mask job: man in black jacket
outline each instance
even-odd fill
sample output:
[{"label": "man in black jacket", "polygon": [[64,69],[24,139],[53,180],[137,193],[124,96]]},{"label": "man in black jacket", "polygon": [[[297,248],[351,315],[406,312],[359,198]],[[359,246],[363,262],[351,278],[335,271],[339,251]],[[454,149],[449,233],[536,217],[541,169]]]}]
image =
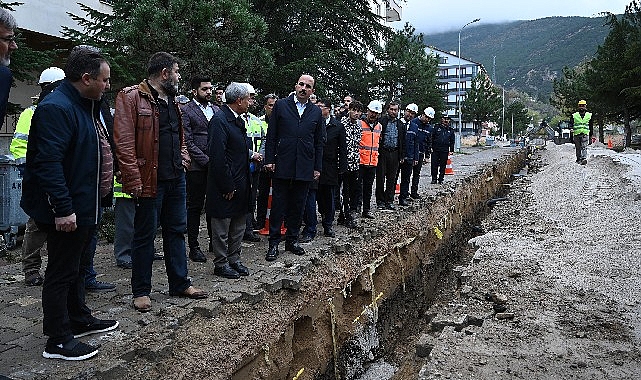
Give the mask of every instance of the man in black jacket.
[{"label": "man in black jacket", "polygon": [[406,129],[404,125],[398,118],[398,114],[400,106],[397,101],[392,101],[388,103],[387,114],[381,117],[378,122],[382,125],[382,130],[379,142],[379,153],[378,164],[376,168],[376,203],[380,210],[394,210],[393,202],[396,184],[396,179],[399,165],[403,158],[404,146]]},{"label": "man in black jacket", "polygon": [[301,256],[306,252],[298,243],[302,214],[309,185],[315,179],[319,179],[322,166],[322,157],[324,138],[324,121],[319,108],[307,100],[314,91],[315,79],[309,75],[301,75],[295,86],[295,92],[288,97],[277,101],[270,116],[266,138],[265,153],[265,169],[273,172],[273,201],[269,220],[270,224],[269,247],[266,257],[267,261],[277,260],[278,252],[278,245],[281,239],[281,225],[286,214],[287,228],[285,250]]},{"label": "man in black jacket", "polygon": [[[207,258],[200,248],[198,239],[201,213],[204,205],[207,186],[207,170],[209,162],[208,141],[208,124],[215,112],[219,111],[219,107],[211,103],[213,87],[210,78],[197,76],[192,79],[191,84],[194,99],[181,106],[185,145],[191,158],[191,165],[186,174],[187,230],[187,234],[189,249],[189,258],[195,262],[206,262]],[[207,223],[208,236],[211,234],[211,226]]]},{"label": "man in black jacket", "polygon": [[84,274],[81,269],[87,266],[92,258],[87,247],[97,225],[101,199],[109,199],[113,180],[113,157],[110,150],[107,131],[99,116],[99,103],[104,91],[109,88],[110,68],[103,56],[94,49],[74,49],[68,59],[65,69],[66,78],[57,89],[39,104],[32,119],[24,177],[21,206],[36,222],[39,229],[47,233],[48,260],[42,294],[43,320],[43,330],[48,340],[42,357],[69,360],[84,360],[97,354],[97,348],[78,341],[76,337],[115,329],[119,323],[114,320],[100,320],[94,317],[85,303]]},{"label": "man in black jacket", "polygon": [[441,118],[441,123],[433,126],[430,134],[431,138],[431,170],[432,184],[437,184],[435,183],[443,184],[447,160],[450,152],[454,152],[455,136],[454,130],[449,125],[451,118],[444,114]]}]

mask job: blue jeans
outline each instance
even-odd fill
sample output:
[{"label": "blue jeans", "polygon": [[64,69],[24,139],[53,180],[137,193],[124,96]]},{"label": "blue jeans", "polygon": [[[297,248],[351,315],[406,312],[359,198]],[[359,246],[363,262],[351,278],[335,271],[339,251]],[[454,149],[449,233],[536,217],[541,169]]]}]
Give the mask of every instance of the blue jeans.
[{"label": "blue jeans", "polygon": [[170,180],[159,180],[157,184],[157,198],[138,198],[134,220],[134,236],[132,250],[132,292],[134,297],[149,296],[152,288],[151,283],[154,252],[154,240],[156,233],[158,220],[162,228],[163,248],[166,272],[168,277],[169,289],[170,294],[181,293],[192,285],[188,277],[187,261],[184,235],[186,231],[186,193],[185,176],[182,172],[178,178]]}]

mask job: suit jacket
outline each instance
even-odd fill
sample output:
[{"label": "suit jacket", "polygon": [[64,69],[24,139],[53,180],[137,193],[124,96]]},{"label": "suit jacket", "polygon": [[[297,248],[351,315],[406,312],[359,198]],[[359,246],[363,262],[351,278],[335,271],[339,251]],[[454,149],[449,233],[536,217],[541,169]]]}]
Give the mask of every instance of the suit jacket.
[{"label": "suit jacket", "polygon": [[12,82],[12,74],[9,68],[0,64],[0,127],[2,127],[5,117],[9,94],[11,88]]},{"label": "suit jacket", "polygon": [[345,126],[332,116],[326,127],[326,142],[323,151],[323,169],[320,176],[319,183],[325,185],[338,186],[339,174],[347,171],[347,158],[346,135]]},{"label": "suit jacket", "polygon": [[322,171],[322,162],[324,131],[324,121],[320,109],[315,105],[308,103],[302,115],[299,116],[293,94],[286,98],[278,100],[275,104],[268,125],[265,148],[265,164],[276,164],[274,178],[307,181],[313,181],[313,171]]},{"label": "suit jacket", "polygon": [[[227,218],[243,216],[249,212],[250,198],[250,180],[249,157],[248,152],[251,146],[247,144],[245,124],[243,120],[236,117],[233,112],[227,105],[223,105],[220,110],[214,114],[209,123],[210,146],[208,151],[210,159],[207,184],[206,209],[209,218]],[[223,195],[235,191],[232,200],[223,199]]]},{"label": "suit jacket", "polygon": [[[198,104],[193,100],[181,105],[185,144],[191,158],[191,164],[190,171],[205,171],[209,162],[208,147],[208,128],[209,122]],[[215,114],[220,108],[212,104]]]}]

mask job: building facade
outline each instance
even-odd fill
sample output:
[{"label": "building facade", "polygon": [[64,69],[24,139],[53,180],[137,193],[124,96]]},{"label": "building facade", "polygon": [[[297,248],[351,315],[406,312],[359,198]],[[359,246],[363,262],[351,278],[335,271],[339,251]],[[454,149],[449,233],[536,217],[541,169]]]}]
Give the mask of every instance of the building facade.
[{"label": "building facade", "polygon": [[[471,86],[472,80],[480,73],[486,71],[481,64],[458,56],[456,52],[447,52],[430,46],[426,48],[427,54],[434,56],[438,59],[438,79],[439,87],[445,94],[445,102],[447,109],[445,113],[452,118],[456,128],[459,123],[459,116],[458,107],[465,99],[467,91]],[[473,124],[462,122],[462,131],[463,135],[473,134]]]}]

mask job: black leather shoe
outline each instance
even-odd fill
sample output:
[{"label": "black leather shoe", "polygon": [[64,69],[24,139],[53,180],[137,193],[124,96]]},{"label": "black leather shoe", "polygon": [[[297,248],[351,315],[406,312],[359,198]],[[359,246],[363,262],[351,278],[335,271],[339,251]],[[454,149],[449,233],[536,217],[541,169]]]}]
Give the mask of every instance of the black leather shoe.
[{"label": "black leather shoe", "polygon": [[325,229],[324,234],[325,237],[329,237],[334,238],[335,236],[335,231],[334,233],[333,228],[329,227],[331,228]]},{"label": "black leather shoe", "polygon": [[434,184],[438,183],[437,182],[437,180],[433,180],[429,183]]},{"label": "black leather shoe", "polygon": [[276,260],[279,254],[278,247],[278,245],[270,245],[266,255],[265,257],[266,261],[272,261]]},{"label": "black leather shoe", "polygon": [[406,201],[408,200],[402,199],[400,199],[399,202],[399,206],[407,206],[410,204]]},{"label": "black leather shoe", "polygon": [[347,221],[345,226],[348,228],[353,229],[357,228],[357,224],[355,220],[351,219]]},{"label": "black leather shoe", "polygon": [[237,261],[229,264],[230,267],[237,272],[241,276],[247,276],[249,275],[249,271],[247,267],[243,265],[241,261]]},{"label": "black leather shoe", "polygon": [[207,259],[205,255],[199,247],[195,247],[190,249],[189,256],[190,259],[195,262],[203,262],[203,263],[207,261]]},{"label": "black leather shoe", "polygon": [[296,242],[294,243],[287,243],[285,246],[285,251],[288,251],[296,255],[303,255],[305,254],[305,250]]},{"label": "black leather shoe", "polygon": [[343,212],[340,212],[337,221],[337,225],[346,225],[347,221]]},{"label": "black leather shoe", "polygon": [[307,243],[311,242],[314,238],[313,236],[309,235],[303,235],[299,240],[300,243]]},{"label": "black leather shoe", "polygon": [[256,234],[252,232],[253,233],[245,233],[243,236],[243,241],[252,242],[259,242],[261,241],[260,237]]},{"label": "black leather shoe", "polygon": [[393,202],[392,204],[391,202],[386,204],[386,209],[389,210],[396,210],[396,208],[393,204]]},{"label": "black leather shoe", "polygon": [[416,200],[421,199],[421,196],[417,193],[413,194],[410,194],[410,196],[411,198]]},{"label": "black leather shoe", "polygon": [[374,215],[368,210],[362,213],[362,217],[364,218],[371,219],[375,219]]},{"label": "black leather shoe", "polygon": [[236,279],[240,278],[241,275],[228,264],[226,264],[222,266],[216,266],[214,270],[215,275],[230,279]]}]

